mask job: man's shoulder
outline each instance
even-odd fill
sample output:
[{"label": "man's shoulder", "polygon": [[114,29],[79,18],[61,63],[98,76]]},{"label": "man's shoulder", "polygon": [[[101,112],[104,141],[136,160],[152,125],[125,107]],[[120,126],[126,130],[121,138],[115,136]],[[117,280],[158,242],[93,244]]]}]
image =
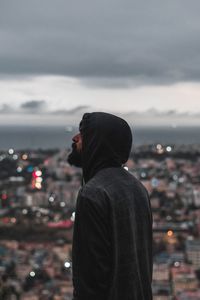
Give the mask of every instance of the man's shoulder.
[{"label": "man's shoulder", "polygon": [[128,185],[128,184],[132,185],[136,184],[140,184],[140,181],[132,174],[128,171],[122,167],[118,168],[113,167],[111,168],[107,168],[103,169],[96,174],[89,182],[90,187],[91,186],[103,188],[114,185],[117,188],[118,185]]},{"label": "man's shoulder", "polygon": [[139,187],[144,188],[143,186],[137,178],[129,172],[123,168],[105,168],[100,171],[90,180],[87,183],[82,189],[82,193],[85,194],[94,195],[98,196],[98,195],[102,196],[104,194],[108,194],[106,193],[113,189],[117,190],[121,188],[138,186]]},{"label": "man's shoulder", "polygon": [[109,199],[107,196],[105,189],[101,186],[96,186],[92,183],[94,182],[89,182],[86,184],[80,189],[77,201],[78,204],[82,206],[87,207],[87,210],[97,210],[100,212],[102,212],[102,216],[104,214],[104,210],[109,206]]},{"label": "man's shoulder", "polygon": [[82,187],[79,193],[79,196],[81,197],[93,199],[99,198],[98,197],[103,195],[104,191],[104,190],[103,186],[99,185],[100,186],[96,185],[95,185],[93,181],[89,182]]},{"label": "man's shoulder", "polygon": [[101,199],[101,200],[107,198],[107,193],[109,189],[108,186],[111,184],[110,177],[111,179],[110,172],[112,173],[112,170],[110,170],[111,168],[108,169],[104,169],[100,171],[84,185],[81,189],[79,193],[79,197],[87,198],[90,199],[95,202]]},{"label": "man's shoulder", "polygon": [[86,203],[91,206],[101,208],[109,207],[115,205],[119,202],[122,203],[120,199],[128,199],[132,202],[133,200],[140,199],[140,203],[142,200],[147,201],[148,193],[146,189],[140,181],[133,175],[126,170],[114,168],[107,168],[109,169],[104,169],[99,172],[89,181],[81,188],[79,195],[79,201]]}]

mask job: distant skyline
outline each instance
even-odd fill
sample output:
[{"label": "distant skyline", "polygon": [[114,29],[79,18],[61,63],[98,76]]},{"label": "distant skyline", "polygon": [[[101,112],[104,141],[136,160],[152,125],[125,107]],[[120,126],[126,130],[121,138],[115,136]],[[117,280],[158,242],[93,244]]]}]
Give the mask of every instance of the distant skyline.
[{"label": "distant skyline", "polygon": [[78,4],[67,0],[19,1],[0,1],[0,124],[37,124],[60,124],[77,122],[78,118],[86,111],[107,111],[122,115],[132,122],[141,125],[200,125],[199,117],[200,111],[200,43],[199,39],[200,31],[200,21],[199,16],[200,2],[195,0],[178,0],[163,2],[156,0],[151,2],[130,0],[121,1],[117,0],[111,0],[108,5],[107,1],[86,0]]}]

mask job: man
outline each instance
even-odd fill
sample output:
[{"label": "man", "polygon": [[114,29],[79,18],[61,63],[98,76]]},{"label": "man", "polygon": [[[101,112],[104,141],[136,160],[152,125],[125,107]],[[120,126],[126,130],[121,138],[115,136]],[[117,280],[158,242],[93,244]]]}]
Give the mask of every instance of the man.
[{"label": "man", "polygon": [[83,185],[79,192],[77,201],[72,253],[74,300],[152,300],[151,288],[152,268],[152,223],[151,210],[147,191],[140,182],[123,167],[129,156],[132,144],[132,136],[130,128],[126,121],[116,116],[107,113],[96,112],[84,114],[80,126],[80,132],[73,137],[72,151],[68,158],[69,163],[83,168]]}]

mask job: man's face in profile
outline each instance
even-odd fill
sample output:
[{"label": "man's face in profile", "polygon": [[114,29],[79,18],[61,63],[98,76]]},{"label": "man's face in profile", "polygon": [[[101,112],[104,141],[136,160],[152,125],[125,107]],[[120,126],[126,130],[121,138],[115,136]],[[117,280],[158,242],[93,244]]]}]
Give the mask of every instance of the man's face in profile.
[{"label": "man's face in profile", "polygon": [[72,144],[72,152],[69,154],[68,159],[69,164],[73,165],[77,167],[81,167],[82,165],[82,154],[81,156],[82,148],[82,138],[81,133],[77,133],[72,139],[73,143]]}]

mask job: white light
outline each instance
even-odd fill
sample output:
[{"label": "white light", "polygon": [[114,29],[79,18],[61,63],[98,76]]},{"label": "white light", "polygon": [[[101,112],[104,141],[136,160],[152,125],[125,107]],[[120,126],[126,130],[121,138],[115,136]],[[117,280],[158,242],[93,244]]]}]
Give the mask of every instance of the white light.
[{"label": "white light", "polygon": [[175,267],[179,267],[180,266],[180,262],[176,261],[174,264]]},{"label": "white light", "polygon": [[23,161],[24,160],[27,160],[28,156],[25,152],[22,156]]},{"label": "white light", "polygon": [[17,167],[17,172],[20,172],[18,173],[22,172],[22,169],[19,165],[19,167]]},{"label": "white light", "polygon": [[159,183],[159,180],[158,179],[154,177],[153,179],[152,177],[151,183],[152,187],[158,187]]},{"label": "white light", "polygon": [[35,173],[37,177],[38,175],[38,177],[42,175],[42,172],[39,170],[38,169]]},{"label": "white light", "polygon": [[42,188],[41,183],[37,182],[36,181],[35,186],[37,189],[41,189]]},{"label": "white light", "polygon": [[156,148],[158,149],[156,150],[161,150],[162,149],[162,145],[161,144],[157,144]]},{"label": "white light", "polygon": [[35,272],[33,271],[31,271],[30,274],[31,277],[35,277]]},{"label": "white light", "polygon": [[126,166],[124,166],[124,169],[128,171],[128,167]]},{"label": "white light", "polygon": [[14,149],[10,148],[8,151],[8,153],[12,155],[13,153],[14,155]]},{"label": "white light", "polygon": [[42,177],[37,177],[36,180],[36,182],[41,183],[43,181]]},{"label": "white light", "polygon": [[61,202],[60,205],[61,207],[65,207],[66,203],[65,205],[65,202]]},{"label": "white light", "polygon": [[173,174],[173,178],[176,182],[178,179],[178,177],[176,174],[174,176]]},{"label": "white light", "polygon": [[73,212],[71,217],[71,221],[73,221],[74,223],[75,217],[75,212]]},{"label": "white light", "polygon": [[146,173],[144,172],[142,172],[141,175],[142,178],[145,178],[146,177]]},{"label": "white light", "polygon": [[17,160],[18,159],[18,155],[16,154],[14,154],[13,157],[14,160]]},{"label": "white light", "polygon": [[167,146],[166,149],[167,152],[171,152],[172,151],[172,147],[171,146]]},{"label": "white light", "polygon": [[166,218],[167,221],[171,221],[172,219],[172,217],[168,215]]},{"label": "white light", "polygon": [[71,266],[69,262],[65,262],[64,266],[67,268],[71,268],[69,267]]},{"label": "white light", "polygon": [[52,196],[49,197],[49,202],[54,202],[54,197]]},{"label": "white light", "polygon": [[181,183],[182,183],[186,180],[182,177],[181,178],[180,177],[178,181]]},{"label": "white light", "polygon": [[22,212],[23,214],[27,214],[28,212],[28,210],[27,209],[23,209]]}]

